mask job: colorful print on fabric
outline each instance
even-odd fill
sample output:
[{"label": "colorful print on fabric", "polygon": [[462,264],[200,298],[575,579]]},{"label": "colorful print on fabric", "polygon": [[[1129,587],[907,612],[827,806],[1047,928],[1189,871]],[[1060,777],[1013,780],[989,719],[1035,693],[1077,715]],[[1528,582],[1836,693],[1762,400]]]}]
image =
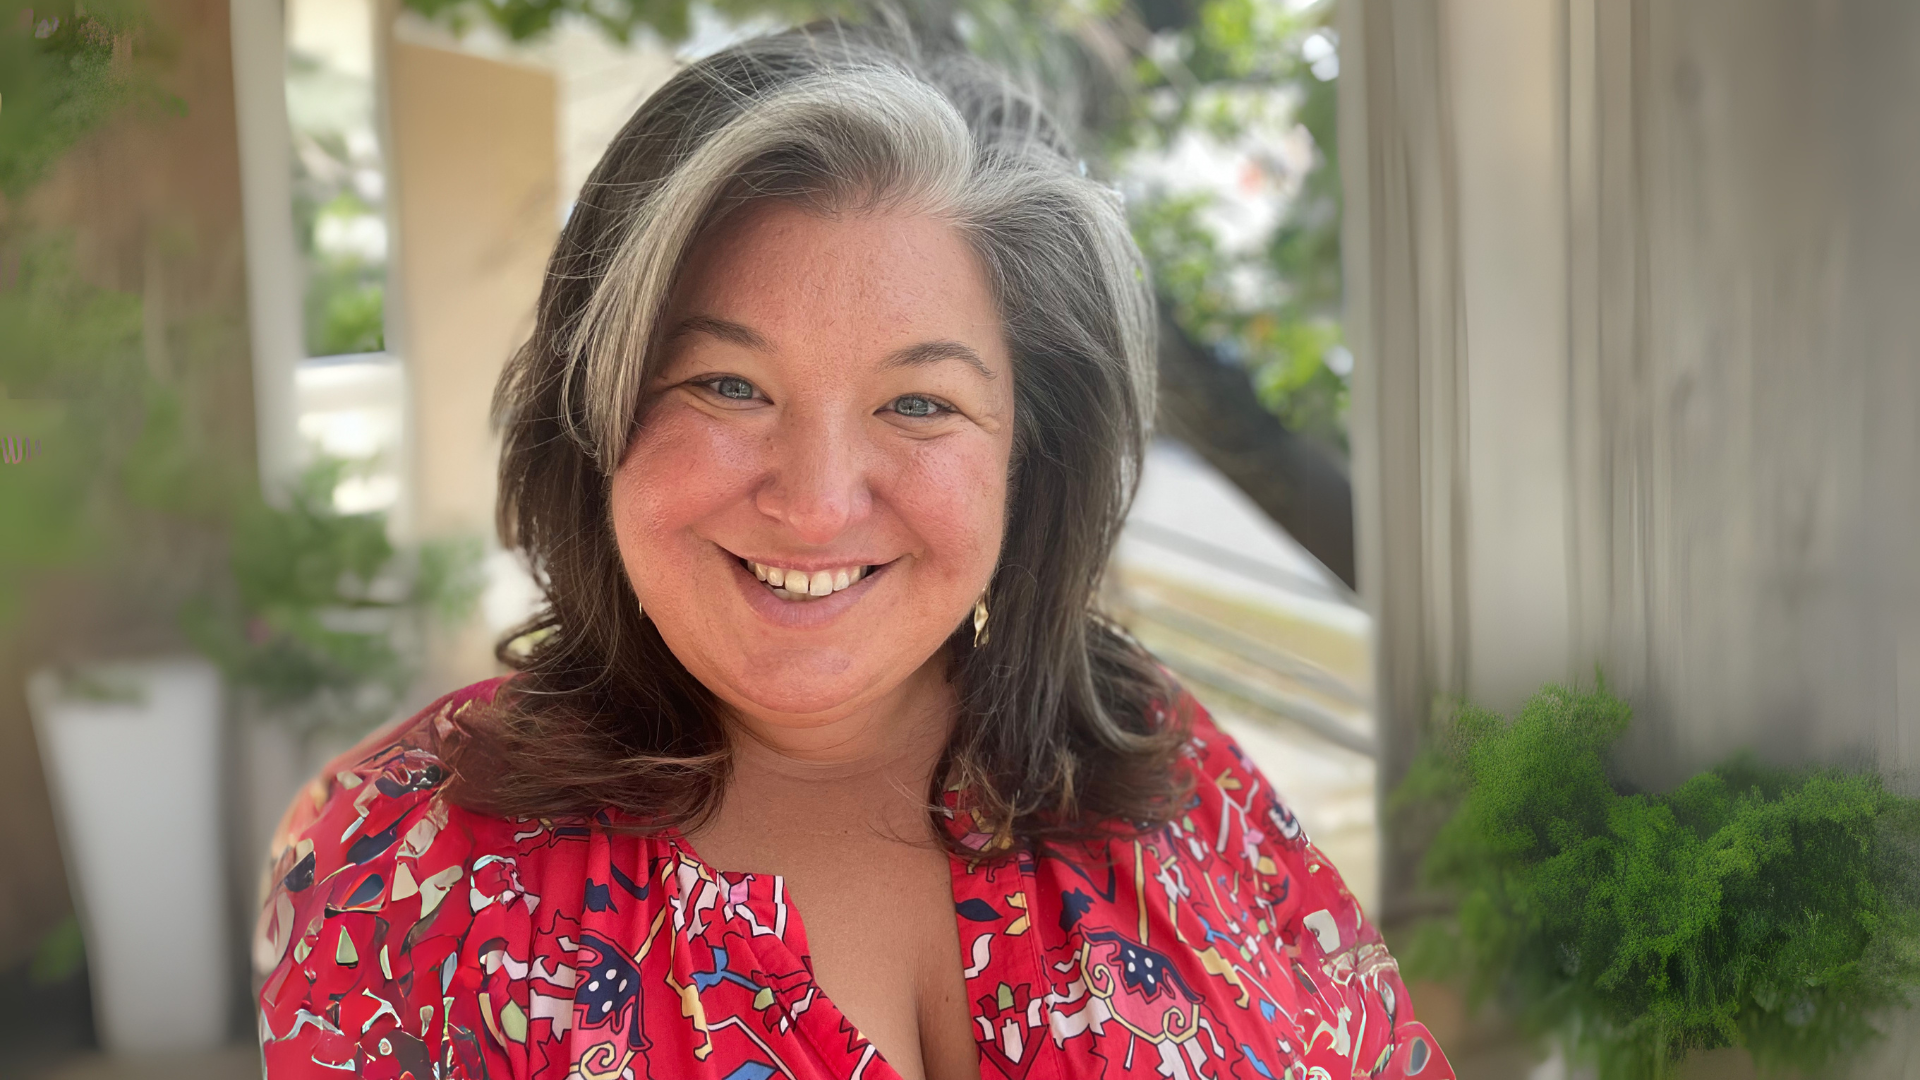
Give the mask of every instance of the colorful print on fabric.
[{"label": "colorful print on fabric", "polygon": [[[778,876],[721,872],[701,862],[678,834],[624,832],[612,811],[579,820],[511,820],[469,812],[444,801],[439,745],[471,709],[490,703],[503,678],[457,691],[335,763],[294,802],[277,839],[272,886],[255,935],[260,1033],[268,1080],[305,1078],[618,1080],[891,1078],[898,1075],[813,982],[805,932]],[[951,828],[982,857],[951,860],[953,896],[983,1078],[1330,1080],[1363,1077],[1453,1080],[1454,1072],[1412,1010],[1396,966],[1344,884],[1244,755],[1189,696],[1175,707],[1192,710],[1194,791],[1178,820],[1138,838],[993,859],[990,836],[973,828],[959,793],[949,793]]]}]

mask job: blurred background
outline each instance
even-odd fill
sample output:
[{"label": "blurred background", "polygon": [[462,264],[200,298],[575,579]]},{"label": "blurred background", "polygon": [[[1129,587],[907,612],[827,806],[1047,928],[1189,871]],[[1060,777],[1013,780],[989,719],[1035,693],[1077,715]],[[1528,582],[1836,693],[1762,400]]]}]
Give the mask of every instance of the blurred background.
[{"label": "blurred background", "polygon": [[[1512,712],[1546,682],[1604,679],[1636,713],[1609,766],[1623,797],[1664,790],[1741,750],[1786,768],[1836,764],[1911,796],[1920,744],[1920,8],[1847,0],[916,0],[905,9],[926,38],[983,54],[1039,89],[1076,131],[1090,171],[1120,187],[1162,306],[1160,430],[1104,601],[1212,709],[1274,782],[1400,953],[1418,924],[1452,925],[1461,899],[1420,870],[1438,821],[1385,808],[1455,702]],[[121,0],[28,7],[8,0],[0,27],[0,1074],[39,1077],[244,1076],[256,1073],[248,948],[269,830],[314,770],[374,726],[497,669],[490,644],[537,600],[528,570],[491,535],[496,451],[486,409],[499,366],[527,332],[545,258],[589,169],[638,102],[682,65],[743,37],[842,9],[827,0]],[[1432,961],[1409,964],[1417,1006],[1465,1078],[1582,1076],[1519,1010]],[[1846,1076],[1920,1076],[1913,1021],[1878,1000],[1871,1022],[1893,1033],[1846,1059]],[[1679,1066],[1699,1077],[1751,1075],[1748,1029],[1729,1022]]]}]

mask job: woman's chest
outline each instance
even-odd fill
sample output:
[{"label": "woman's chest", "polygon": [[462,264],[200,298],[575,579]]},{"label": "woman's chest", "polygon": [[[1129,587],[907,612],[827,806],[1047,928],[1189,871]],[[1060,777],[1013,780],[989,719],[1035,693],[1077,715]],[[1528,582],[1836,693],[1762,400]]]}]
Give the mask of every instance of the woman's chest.
[{"label": "woman's chest", "polygon": [[[676,843],[605,841],[597,837],[559,870],[527,859],[526,933],[475,923],[465,937],[480,939],[482,978],[453,1010],[480,1043],[521,1036],[525,1075],[601,1077],[708,1076],[715,1078],[889,1076],[889,1064],[933,1076],[1273,1076],[1366,1073],[1406,1049],[1395,1014],[1402,993],[1390,959],[1359,921],[1356,908],[1324,893],[1295,867],[1261,882],[1164,842],[1110,844],[1088,858],[949,862],[947,874],[901,873],[871,865],[773,875],[720,873]],[[496,918],[513,913],[511,898],[488,908]],[[495,1016],[467,1016],[476,1001]]]},{"label": "woman's chest", "polygon": [[784,876],[788,889],[803,915],[809,961],[820,989],[906,1080],[966,1080],[979,1076],[946,856],[943,852],[917,853],[908,859],[882,852],[853,873],[826,864]]},{"label": "woman's chest", "polygon": [[[577,935],[569,936],[568,902],[555,888],[554,934],[536,933],[526,948],[532,973],[551,967],[573,983],[572,1029],[548,1061],[568,1061],[573,1071],[551,1073],[632,1077],[672,1075],[754,1080],[763,1065],[795,1080],[855,1076],[878,1080],[967,1080],[996,1073],[982,1070],[974,1012],[979,992],[960,952],[954,864],[942,850],[908,847],[907,852],[843,850],[837,858],[813,858],[803,849],[784,859],[754,858],[751,862],[779,867],[780,873],[735,873],[714,868],[723,859],[750,860],[722,843],[705,844],[700,854],[672,840],[646,857],[644,866],[615,852],[588,859]],[[596,1074],[579,1063],[621,1068]],[[494,1001],[514,992],[504,984],[493,991]],[[683,1069],[660,1071],[674,1061]]]}]

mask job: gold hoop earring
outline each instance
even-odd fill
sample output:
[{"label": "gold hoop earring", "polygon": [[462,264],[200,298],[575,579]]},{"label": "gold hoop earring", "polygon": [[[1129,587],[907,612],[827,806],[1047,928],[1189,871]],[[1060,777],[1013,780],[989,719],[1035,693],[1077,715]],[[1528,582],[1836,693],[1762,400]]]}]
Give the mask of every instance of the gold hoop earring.
[{"label": "gold hoop earring", "polygon": [[974,647],[979,648],[988,642],[987,624],[989,616],[989,612],[984,593],[973,607]]}]

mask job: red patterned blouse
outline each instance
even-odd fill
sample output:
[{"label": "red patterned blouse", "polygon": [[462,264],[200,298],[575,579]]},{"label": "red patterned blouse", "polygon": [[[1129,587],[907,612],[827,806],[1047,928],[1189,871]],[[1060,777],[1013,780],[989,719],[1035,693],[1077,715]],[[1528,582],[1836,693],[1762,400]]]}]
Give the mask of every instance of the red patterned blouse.
[{"label": "red patterned blouse", "polygon": [[[256,932],[261,1037],[268,1080],[323,1077],[603,1080],[889,1078],[897,1075],[812,981],[806,933],[777,876],[725,872],[704,864],[680,835],[615,831],[613,811],[589,819],[513,820],[468,812],[443,800],[437,745],[473,704],[490,701],[502,679],[455,692],[333,766],[294,802],[279,836],[273,885]],[[1186,759],[1197,783],[1182,817],[1141,839],[1087,845],[1062,856],[952,859],[952,889],[983,1077],[1298,1080],[1369,1077],[1451,1080],[1453,1071],[1413,1012],[1395,964],[1338,876],[1240,750],[1189,697],[1195,720]],[[957,811],[951,826],[982,848],[986,842]]]}]

